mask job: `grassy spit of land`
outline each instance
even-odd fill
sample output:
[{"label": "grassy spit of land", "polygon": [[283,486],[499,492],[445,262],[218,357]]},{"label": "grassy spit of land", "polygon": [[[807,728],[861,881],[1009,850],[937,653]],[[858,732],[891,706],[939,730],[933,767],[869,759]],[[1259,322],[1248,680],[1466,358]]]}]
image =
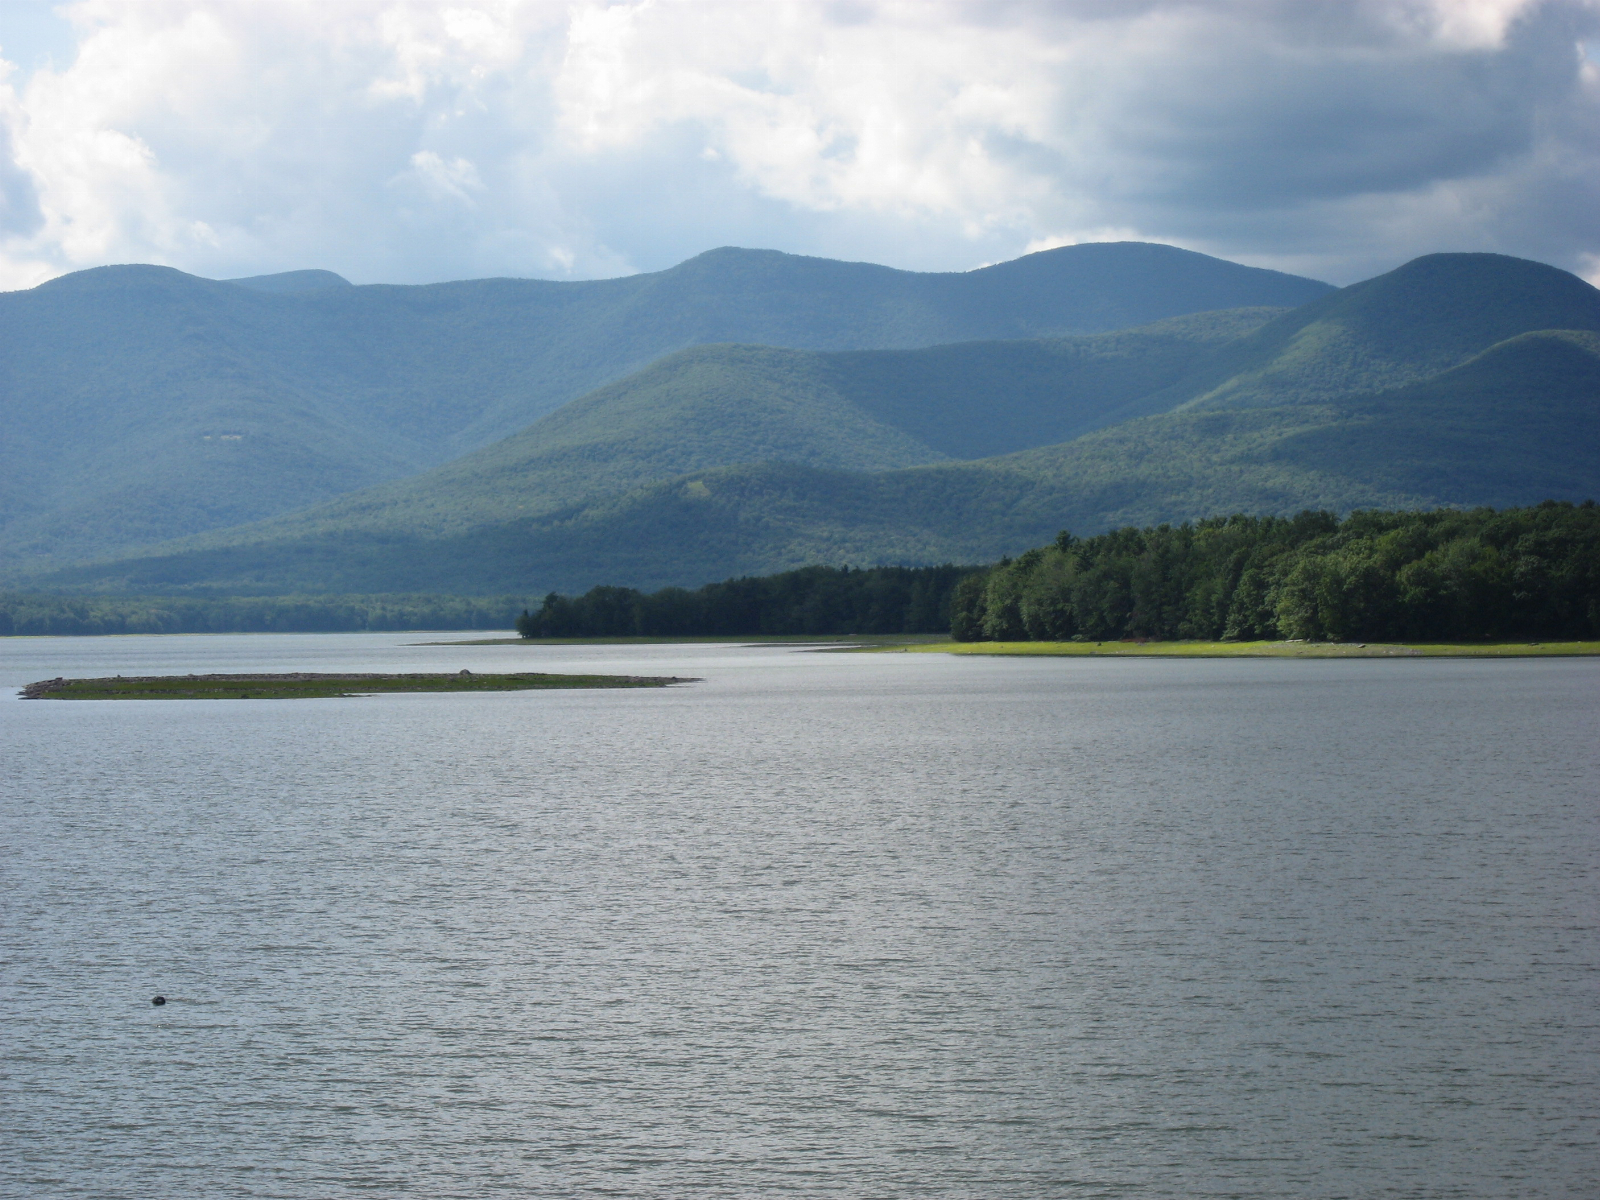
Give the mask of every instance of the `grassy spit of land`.
[{"label": "grassy spit of land", "polygon": [[323,674],[317,673],[233,674],[45,680],[27,685],[20,693],[24,699],[251,699],[340,697],[387,692],[499,691],[549,689],[660,687],[698,681],[690,678],[529,673],[509,674],[479,674],[465,670],[452,674]]},{"label": "grassy spit of land", "polygon": [[1347,658],[1426,657],[1535,657],[1600,655],[1600,641],[1400,644],[1279,641],[1223,642],[1205,641],[1007,642],[947,642],[897,647],[909,651],[929,651],[962,655],[1036,656]]}]

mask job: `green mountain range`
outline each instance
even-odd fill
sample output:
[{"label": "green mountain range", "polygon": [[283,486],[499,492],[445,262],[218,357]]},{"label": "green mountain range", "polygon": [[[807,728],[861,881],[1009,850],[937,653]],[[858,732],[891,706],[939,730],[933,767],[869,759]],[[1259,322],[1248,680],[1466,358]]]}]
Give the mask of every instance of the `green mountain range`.
[{"label": "green mountain range", "polygon": [[[0,571],[115,553],[297,510],[357,489],[416,474],[506,437],[583,394],[687,347],[726,341],[808,349],[866,349],[927,346],[954,341],[1105,331],[1218,307],[1301,304],[1329,291],[1326,285],[1166,247],[1133,243],[1066,247],[967,273],[927,274],[752,250],[714,250],[666,271],[592,283],[497,279],[412,287],[354,286],[331,272],[309,270],[219,283],[152,266],[105,267],[65,276],[28,291],[0,294]],[[893,460],[867,456],[859,465],[885,465]]]},{"label": "green mountain range", "polygon": [[229,529],[198,540],[201,545],[280,540],[327,533],[440,534],[549,513],[681,474],[741,463],[779,462],[810,467],[871,471],[973,458],[1065,440],[1100,425],[1135,397],[1178,378],[1214,348],[1259,325],[1281,309],[1239,309],[1174,318],[1135,330],[1060,339],[967,343],[921,350],[829,353],[744,345],[703,346],[668,356],[642,371],[581,397],[513,436],[426,473],[241,530]]},{"label": "green mountain range", "polygon": [[426,473],[272,521],[211,533],[151,554],[55,573],[51,586],[124,591],[575,591],[603,581],[650,588],[819,563],[986,561],[1047,540],[1063,527],[1082,533],[1221,513],[1527,503],[1600,494],[1600,291],[1556,268],[1496,255],[1434,255],[1287,311],[1257,308],[1191,315],[1114,333],[889,351],[813,352],[741,345],[683,350],[579,399],[506,439]]}]

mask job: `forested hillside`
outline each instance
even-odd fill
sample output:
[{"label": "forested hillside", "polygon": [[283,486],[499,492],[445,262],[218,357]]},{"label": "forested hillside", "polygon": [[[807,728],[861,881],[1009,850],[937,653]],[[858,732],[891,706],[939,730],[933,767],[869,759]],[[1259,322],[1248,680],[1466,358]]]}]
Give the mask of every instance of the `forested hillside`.
[{"label": "forested hillside", "polygon": [[680,352],[575,401],[513,436],[416,477],[364,491],[248,529],[228,530],[194,544],[272,543],[335,533],[341,538],[441,536],[510,520],[536,518],[693,471],[760,462],[864,472],[984,456],[1058,442],[1095,427],[1132,397],[1179,377],[1211,349],[1269,320],[1278,310],[1252,308],[1190,315],[1116,333],[1013,342],[969,342],[920,350],[826,353],[742,345],[706,346]]},{"label": "forested hillside", "polygon": [[348,491],[418,473],[510,434],[574,398],[688,345],[733,341],[816,349],[908,347],[979,338],[1012,338],[1108,330],[1210,308],[1299,304],[1329,290],[1324,285],[1165,247],[1132,243],[1063,248],[967,273],[925,274],[753,250],[718,249],[663,272],[589,283],[499,279],[411,287],[351,286],[330,272],[300,272],[220,283],[153,266],[98,267],[0,298],[0,570],[87,558],[304,508]]},{"label": "forested hillside", "polygon": [[605,580],[636,587],[695,586],[709,579],[783,571],[812,563],[986,562],[1040,543],[1064,526],[1089,534],[1116,527],[1196,520],[1216,511],[1285,516],[1308,508],[1334,510],[1528,504],[1547,498],[1580,502],[1600,495],[1600,336],[1580,333],[1537,333],[1511,338],[1447,373],[1407,388],[1325,404],[1215,411],[1195,409],[1132,421],[1055,446],[998,457],[868,473],[770,462],[686,474],[533,518],[502,520],[456,531],[327,529],[277,542],[244,541],[59,572],[46,580],[50,587],[112,591],[244,593],[455,590],[475,594],[582,590]]},{"label": "forested hillside", "polygon": [[[82,591],[220,594],[455,592],[489,594],[581,591],[599,583],[650,589],[827,564],[915,564],[986,561],[1036,545],[1064,526],[1083,532],[1191,521],[1219,511],[1283,516],[1307,509],[1509,506],[1600,497],[1600,292],[1554,267],[1491,255],[1433,255],[1287,312],[1259,307],[1183,315],[1128,331],[867,352],[714,344],[678,351],[566,405],[510,437],[417,476],[365,489],[271,521],[237,525],[109,561],[33,573],[26,586]],[[363,291],[312,278],[302,294],[239,293],[266,302],[309,302]],[[249,475],[225,469],[236,443],[217,440],[215,478],[248,495]],[[1048,274],[1050,260],[1009,267],[1017,289]],[[142,509],[109,504],[100,522],[110,531]],[[1144,255],[1149,248],[1115,247],[1100,257]],[[767,260],[736,256],[734,276]],[[802,271],[831,277],[832,267],[805,262]],[[285,450],[285,475],[307,466]],[[88,520],[66,509],[54,519]],[[134,437],[118,453],[140,452]]]},{"label": "forested hillside", "polygon": [[1340,396],[1385,391],[1427,379],[1459,365],[1493,345],[1523,333],[1547,330],[1600,331],[1600,292],[1572,274],[1541,263],[1492,254],[1433,254],[1411,261],[1396,270],[1327,295],[1273,321],[1224,348],[1181,383],[1145,399],[1146,412],[1193,406],[1214,408],[1273,407],[1301,403],[1325,403]]},{"label": "forested hillside", "polygon": [[52,595],[0,593],[0,636],[71,636],[198,633],[442,630],[508,630],[527,601],[520,597],[467,597],[447,595],[341,595],[248,597],[132,596],[65,597]]},{"label": "forested hillside", "polygon": [[391,592],[451,588],[477,593],[582,589],[603,581],[648,589],[821,564],[985,561],[1036,544],[1064,525],[1090,534],[1115,527],[1194,520],[1219,511],[1281,516],[1302,510],[1529,504],[1545,498],[1580,501],[1600,492],[1600,291],[1563,271],[1497,255],[1433,255],[1280,316],[1261,308],[1189,315],[1133,330],[1068,338],[968,343],[906,351],[818,352],[746,346],[708,346],[680,352],[581,398],[511,437],[424,474],[269,522],[231,528],[135,557],[39,577],[41,586],[112,590]]}]

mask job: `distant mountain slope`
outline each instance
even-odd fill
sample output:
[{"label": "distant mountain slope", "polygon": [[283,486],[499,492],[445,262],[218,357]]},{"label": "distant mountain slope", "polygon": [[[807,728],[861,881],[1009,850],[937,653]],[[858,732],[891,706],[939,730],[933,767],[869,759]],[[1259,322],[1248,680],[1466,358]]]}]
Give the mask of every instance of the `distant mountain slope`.
[{"label": "distant mountain slope", "polygon": [[1171,388],[1144,397],[1142,411],[1164,411],[1174,406],[1236,407],[1322,401],[1354,392],[1373,392],[1403,386],[1458,365],[1492,345],[1522,333],[1552,329],[1600,331],[1600,291],[1567,272],[1539,263],[1494,254],[1435,254],[1416,259],[1391,272],[1331,293],[1271,322],[1219,353],[1198,372]]},{"label": "distant mountain slope", "polygon": [[[1318,472],[1368,418],[1345,404],[1404,382],[1441,377],[1442,399],[1404,431],[1394,419],[1373,426],[1416,447],[1416,464],[1462,432],[1449,399],[1468,380],[1449,372],[1486,348],[1556,321],[1575,329],[1600,328],[1600,292],[1563,270],[1491,254],[1432,255],[1277,316],[1262,308],[1190,315],[1131,330],[1073,338],[961,344],[907,351],[806,352],[723,345],[686,351],[590,394],[507,439],[419,476],[355,493],[259,526],[220,531],[182,549],[322,536],[437,537],[595,502],[679,473],[766,462],[827,469],[873,470],[988,457],[1072,439],[1143,414],[1305,404],[1342,406],[1337,430],[1304,442],[1311,456],[1293,462]],[[1183,423],[1156,426],[1175,443],[1095,456],[1108,442],[1091,439],[1071,451],[1073,511],[1143,524],[1173,511],[1202,512],[1150,470],[1168,470],[1172,454],[1187,455]],[[1345,486],[1364,475],[1341,468],[1335,492],[1365,504],[1470,496],[1482,479],[1449,486],[1399,465],[1379,491]],[[1270,512],[1282,489],[1251,490],[1292,461],[1282,458],[1231,467],[1253,477],[1215,500]],[[1487,471],[1508,460],[1516,439],[1480,448]],[[1104,480],[1110,492],[1091,503],[1082,490],[1089,479]],[[1295,493],[1324,503],[1325,491],[1301,481]],[[1503,372],[1497,386],[1517,387],[1514,373]]]},{"label": "distant mountain slope", "polygon": [[1057,442],[1095,428],[1127,400],[1178,378],[1215,347],[1268,320],[1278,309],[1243,309],[1173,318],[1136,330],[1078,337],[1009,342],[975,342],[920,350],[824,353],[741,345],[706,346],[680,352],[574,401],[511,437],[418,476],[367,489],[250,528],[219,531],[198,543],[272,540],[336,529],[344,533],[441,532],[546,513],[682,473],[741,463],[770,462],[852,470],[876,470],[988,455]]},{"label": "distant mountain slope", "polygon": [[1244,266],[1168,246],[1130,242],[1085,244],[1049,250],[966,273],[921,274],[874,265],[788,255],[773,251],[722,249],[708,252],[666,272],[610,283],[639,283],[620,300],[610,337],[637,346],[633,356],[641,364],[670,349],[705,343],[736,342],[818,349],[912,348],[972,340],[1015,339],[1112,331],[1196,312],[1254,306],[1295,307],[1332,291],[1327,284]]},{"label": "distant mountain slope", "polygon": [[688,345],[738,341],[818,350],[914,347],[960,340],[1101,331],[1222,306],[1299,304],[1329,291],[1326,285],[1166,247],[1124,243],[1067,247],[972,272],[931,275],[754,250],[714,250],[664,272],[593,282],[484,280],[414,287],[350,286],[330,272],[296,272],[219,283],[148,265],[98,268],[0,297],[0,416],[8,433],[0,447],[0,561],[85,557],[294,510],[367,485],[416,473],[510,434],[570,400]]},{"label": "distant mountain slope", "polygon": [[1082,533],[1235,512],[1287,514],[1305,508],[1503,506],[1600,495],[1600,337],[1585,331],[1545,331],[1510,338],[1431,380],[1383,393],[1344,397],[1336,403],[1225,410],[1194,409],[1135,420],[1054,446],[994,458],[867,473],[773,463],[724,467],[667,480],[549,515],[440,534],[331,530],[276,542],[240,543],[62,572],[49,583],[113,591],[577,591],[602,582],[654,587],[779,570],[805,563],[985,561],[1041,543],[1063,527]]},{"label": "distant mountain slope", "polygon": [[331,287],[351,287],[350,282],[334,272],[313,269],[231,279],[222,281],[254,290],[275,293],[289,293],[315,291]]},{"label": "distant mountain slope", "polygon": [[908,352],[848,352],[829,355],[830,379],[838,393],[875,418],[913,435],[953,459],[979,458],[1063,441],[1114,421],[1130,405],[1186,376],[1219,348],[1259,327],[1282,310],[1242,308],[1172,318],[1134,329],[1090,336],[1017,342],[968,343]]},{"label": "distant mountain slope", "polygon": [[1454,503],[1500,507],[1531,504],[1543,499],[1600,499],[1600,334],[1553,330],[1523,334],[1500,343],[1457,368],[1410,387],[1341,404],[1343,420],[1283,437],[1266,461],[1316,468],[1363,482],[1374,490],[1404,490],[1435,497],[1460,497]]}]

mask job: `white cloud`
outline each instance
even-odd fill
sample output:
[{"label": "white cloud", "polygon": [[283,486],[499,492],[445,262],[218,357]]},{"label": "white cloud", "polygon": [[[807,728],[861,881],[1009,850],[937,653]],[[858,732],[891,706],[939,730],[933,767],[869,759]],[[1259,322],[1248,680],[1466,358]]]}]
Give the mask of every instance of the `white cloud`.
[{"label": "white cloud", "polygon": [[448,162],[431,150],[417,152],[411,156],[411,170],[396,178],[395,182],[412,179],[420,183],[425,192],[436,199],[452,199],[472,209],[477,207],[472,194],[485,190],[476,168],[470,161],[459,157]]},{"label": "white cloud", "polygon": [[1466,49],[1497,48],[1503,46],[1512,24],[1534,7],[1534,0],[1432,0],[1427,9],[1434,31],[1441,41]]},{"label": "white cloud", "polygon": [[323,265],[360,280],[412,281],[494,274],[589,276],[660,267],[715,244],[759,245],[929,269],[963,268],[1045,246],[1121,237],[1168,241],[1255,263],[1349,280],[1436,248],[1498,249],[1582,269],[1600,250],[1600,80],[1584,48],[1600,38],[1597,0],[1358,0],[1329,6],[1292,0],[1082,0],[1067,2],[732,0],[340,0],[239,4],[229,0],[82,0],[66,9],[78,32],[77,58],[0,81],[0,286],[25,286],[51,274],[108,261],[158,261],[218,277]]}]

